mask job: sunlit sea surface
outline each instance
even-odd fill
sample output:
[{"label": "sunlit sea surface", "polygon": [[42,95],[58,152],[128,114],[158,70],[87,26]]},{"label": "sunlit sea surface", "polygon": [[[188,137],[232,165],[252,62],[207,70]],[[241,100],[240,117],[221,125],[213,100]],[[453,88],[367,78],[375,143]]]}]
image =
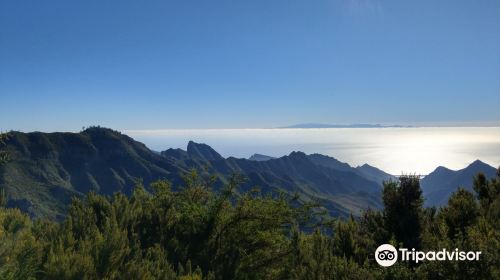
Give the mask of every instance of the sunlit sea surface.
[{"label": "sunlit sea surface", "polygon": [[329,128],[307,129],[218,129],[128,130],[123,132],[137,140],[143,142],[150,148],[157,151],[161,151],[171,148],[180,148],[185,149],[189,140],[208,144],[225,157],[232,156],[242,158],[247,158],[253,154],[258,153],[277,157],[286,155],[293,151],[302,151],[308,154],[317,153],[328,155],[355,166],[367,163],[395,175],[413,173],[425,175],[441,165],[455,170],[463,168],[475,160],[479,159],[495,167],[500,166],[500,127],[427,127],[425,128]]}]

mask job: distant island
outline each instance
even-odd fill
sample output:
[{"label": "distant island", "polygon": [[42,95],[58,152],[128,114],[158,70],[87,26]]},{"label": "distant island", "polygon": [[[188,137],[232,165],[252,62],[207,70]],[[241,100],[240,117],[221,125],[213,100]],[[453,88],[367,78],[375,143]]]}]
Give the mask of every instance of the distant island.
[{"label": "distant island", "polygon": [[303,123],[305,124],[300,124],[290,125],[292,126],[278,127],[281,128],[405,128],[412,127],[414,126],[392,125],[370,124],[350,124],[346,125],[338,124],[331,124],[311,123]]}]

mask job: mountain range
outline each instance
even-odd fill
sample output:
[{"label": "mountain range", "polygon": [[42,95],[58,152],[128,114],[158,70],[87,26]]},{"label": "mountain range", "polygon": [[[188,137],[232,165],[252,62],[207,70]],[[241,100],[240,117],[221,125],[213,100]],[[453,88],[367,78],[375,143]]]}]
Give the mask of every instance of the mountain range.
[{"label": "mountain range", "polygon": [[473,177],[480,172],[484,174],[487,178],[491,178],[495,177],[497,170],[491,166],[483,162],[477,160],[464,168],[456,171],[440,166],[421,180],[421,184],[426,206],[441,206],[447,203],[448,198],[459,186],[471,191],[473,190]]},{"label": "mountain range", "polygon": [[392,125],[370,124],[346,124],[348,125],[342,124],[334,124],[312,123],[304,123],[302,124],[298,124],[282,127],[280,128],[387,128],[391,127],[398,128],[409,127],[413,127],[411,126]]},{"label": "mountain range", "polygon": [[[4,189],[8,196],[8,206],[20,208],[34,217],[46,217],[57,220],[63,218],[67,207],[73,196],[80,197],[91,191],[107,195],[120,192],[130,195],[139,180],[146,186],[157,179],[168,179],[175,189],[183,184],[183,177],[194,169],[202,176],[215,175],[213,187],[219,190],[233,174],[242,174],[246,179],[241,185],[241,190],[248,190],[258,186],[263,193],[297,195],[304,201],[318,201],[334,216],[345,217],[351,214],[358,217],[365,208],[381,208],[381,193],[383,181],[397,179],[393,176],[367,164],[357,167],[353,167],[332,157],[318,154],[306,154],[296,151],[282,157],[277,158],[256,154],[248,159],[230,157],[225,159],[208,145],[189,141],[186,150],[178,149],[170,149],[160,152],[151,151],[143,144],[119,132],[99,127],[91,127],[79,133],[32,133],[10,132],[3,148],[9,155],[9,161],[0,167],[0,188]],[[489,176],[494,176],[495,169],[477,160],[467,168],[457,171],[441,168],[437,169],[422,180],[422,187],[430,205],[440,205],[459,186],[471,186],[472,175],[480,171],[484,172]]]},{"label": "mountain range", "polygon": [[256,154],[258,153],[254,154],[250,157],[248,158],[249,160],[258,161],[264,161],[272,159],[275,159],[275,157],[267,156],[268,155]]}]

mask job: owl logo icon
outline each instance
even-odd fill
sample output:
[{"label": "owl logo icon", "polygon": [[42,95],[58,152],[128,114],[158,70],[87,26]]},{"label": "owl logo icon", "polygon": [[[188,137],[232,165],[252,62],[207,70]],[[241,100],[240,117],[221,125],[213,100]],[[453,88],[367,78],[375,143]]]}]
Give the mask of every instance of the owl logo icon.
[{"label": "owl logo icon", "polygon": [[387,267],[391,266],[397,261],[398,257],[398,253],[395,247],[389,244],[383,244],[378,247],[375,252],[375,259],[380,266]]}]

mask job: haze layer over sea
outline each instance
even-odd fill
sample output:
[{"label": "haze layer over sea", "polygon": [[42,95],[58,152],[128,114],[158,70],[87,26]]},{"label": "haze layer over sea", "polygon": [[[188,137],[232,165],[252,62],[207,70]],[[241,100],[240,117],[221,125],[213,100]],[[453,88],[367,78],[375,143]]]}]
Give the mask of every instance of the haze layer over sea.
[{"label": "haze layer over sea", "polygon": [[439,166],[445,166],[452,169],[460,169],[477,159],[496,167],[500,166],[500,127],[429,127],[415,128],[331,128],[285,129],[281,128],[275,129],[178,129],[156,130],[127,130],[123,132],[137,140],[143,142],[150,148],[157,151],[161,151],[171,148],[180,148],[185,149],[189,140],[202,143],[208,144],[224,157],[232,156],[242,158],[247,158],[253,154],[258,153],[276,157],[286,155],[293,151],[301,151],[307,153],[318,153],[334,157],[353,166],[361,165],[367,163],[395,175],[414,173],[423,175],[427,174]]}]

